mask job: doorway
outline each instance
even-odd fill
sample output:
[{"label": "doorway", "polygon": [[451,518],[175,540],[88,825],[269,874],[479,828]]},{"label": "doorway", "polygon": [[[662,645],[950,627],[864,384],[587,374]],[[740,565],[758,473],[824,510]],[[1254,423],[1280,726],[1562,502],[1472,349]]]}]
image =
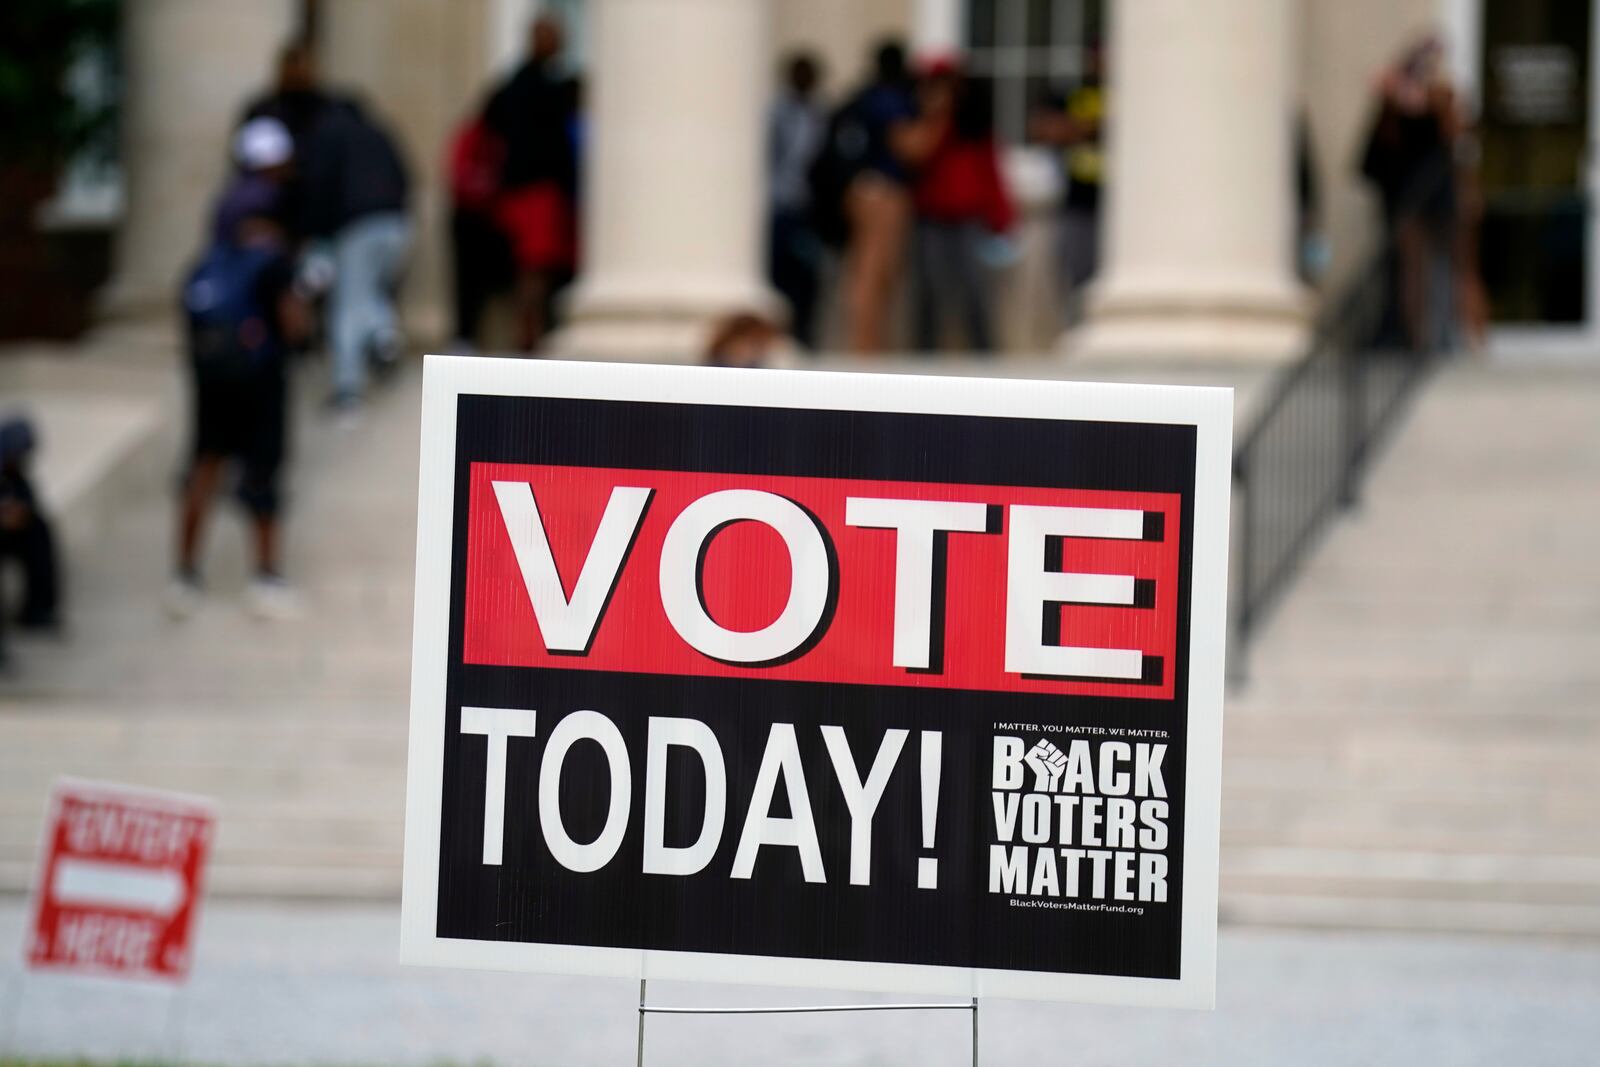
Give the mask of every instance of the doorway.
[{"label": "doorway", "polygon": [[1482,0],[1476,75],[1480,155],[1478,171],[1483,203],[1478,257],[1490,306],[1492,350],[1507,357],[1568,356],[1600,359],[1600,259],[1597,255],[1595,196],[1599,162],[1594,157],[1596,107],[1593,63],[1595,26],[1591,3],[1568,0]]}]

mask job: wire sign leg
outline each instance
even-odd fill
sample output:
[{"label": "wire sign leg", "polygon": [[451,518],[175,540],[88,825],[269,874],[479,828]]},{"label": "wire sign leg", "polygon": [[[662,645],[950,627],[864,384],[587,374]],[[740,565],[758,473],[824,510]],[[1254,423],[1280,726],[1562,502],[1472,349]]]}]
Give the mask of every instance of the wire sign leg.
[{"label": "wire sign leg", "polygon": [[647,980],[641,977],[639,991],[639,1001],[637,1035],[637,1067],[644,1067],[644,1049],[645,1033]]},{"label": "wire sign leg", "polygon": [[978,999],[975,995],[971,1000],[972,1023],[972,1052],[971,1059],[972,1067],[979,1067],[979,1010]]},{"label": "wire sign leg", "polygon": [[647,999],[647,981],[641,978],[639,992],[636,1067],[644,1067],[645,1025],[646,1015],[651,1013],[685,1015],[732,1015],[830,1013],[868,1011],[898,1011],[961,1010],[971,1012],[972,1041],[971,1052],[972,1067],[979,1067],[979,1050],[978,997],[973,996],[968,1003],[954,1002],[910,1003],[878,1003],[831,1005],[749,1007],[678,1007],[648,1004]]}]

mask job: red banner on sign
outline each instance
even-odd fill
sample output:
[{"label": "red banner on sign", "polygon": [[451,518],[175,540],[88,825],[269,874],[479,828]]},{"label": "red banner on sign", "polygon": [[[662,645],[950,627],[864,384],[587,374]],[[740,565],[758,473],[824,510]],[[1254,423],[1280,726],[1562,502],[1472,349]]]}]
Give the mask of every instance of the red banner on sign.
[{"label": "red banner on sign", "polygon": [[473,463],[470,472],[462,659],[469,664],[1171,699],[1176,645],[1181,497],[1177,494],[513,464]]},{"label": "red banner on sign", "polygon": [[119,976],[182,980],[190,969],[204,867],[215,827],[214,811],[206,801],[180,795],[97,783],[62,781],[54,788],[36,887],[27,959],[29,966]]}]

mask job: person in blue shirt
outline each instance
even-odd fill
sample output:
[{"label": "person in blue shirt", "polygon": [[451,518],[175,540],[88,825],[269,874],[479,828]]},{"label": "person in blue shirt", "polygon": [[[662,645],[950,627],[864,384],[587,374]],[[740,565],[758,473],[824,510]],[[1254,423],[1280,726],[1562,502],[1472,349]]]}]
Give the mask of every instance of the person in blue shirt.
[{"label": "person in blue shirt", "polygon": [[916,117],[917,107],[904,47],[898,41],[885,41],[875,49],[873,77],[830,118],[827,138],[811,177],[823,231],[843,240],[845,275],[843,284],[847,348],[858,353],[881,352],[887,344],[889,311],[904,264],[906,243],[912,217],[911,177],[899,145],[906,126]]}]

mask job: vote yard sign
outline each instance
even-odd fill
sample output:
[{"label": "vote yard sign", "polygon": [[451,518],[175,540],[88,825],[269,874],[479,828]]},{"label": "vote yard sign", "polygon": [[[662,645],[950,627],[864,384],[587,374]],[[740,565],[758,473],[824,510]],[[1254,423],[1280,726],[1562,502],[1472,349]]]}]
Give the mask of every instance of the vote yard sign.
[{"label": "vote yard sign", "polygon": [[188,795],[64,778],[52,790],[35,888],[25,956],[30,967],[120,977],[184,980],[190,971],[205,867],[216,823],[211,803]]},{"label": "vote yard sign", "polygon": [[424,391],[402,952],[409,962],[611,975],[1194,1006],[1211,1003],[1214,963],[1231,393],[1212,389],[429,357]]}]

